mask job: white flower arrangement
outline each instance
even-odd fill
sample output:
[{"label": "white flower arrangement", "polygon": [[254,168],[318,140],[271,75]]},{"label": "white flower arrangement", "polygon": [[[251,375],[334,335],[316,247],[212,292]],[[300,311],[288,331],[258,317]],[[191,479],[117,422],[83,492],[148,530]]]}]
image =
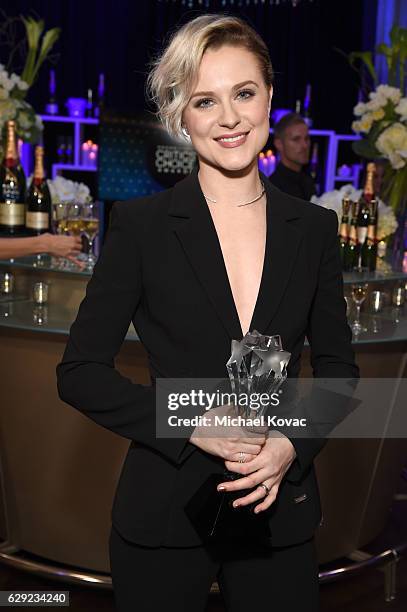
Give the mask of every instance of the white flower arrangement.
[{"label": "white flower arrangement", "polygon": [[21,94],[27,90],[29,86],[21,77],[14,73],[10,75],[3,64],[0,64],[0,136],[7,121],[12,120],[16,121],[16,131],[18,136],[27,142],[33,143],[38,142],[39,136],[43,128],[41,118],[37,115],[32,107],[22,98]]},{"label": "white flower arrangement", "polygon": [[382,157],[387,158],[394,170],[399,170],[405,167],[407,163],[407,97],[403,97],[399,88],[383,84],[377,87],[375,91],[370,92],[368,102],[359,102],[354,108],[354,113],[357,118],[352,124],[352,129],[356,132],[366,134],[368,140],[355,143],[356,149],[360,149],[361,154],[367,153],[366,157]]},{"label": "white flower arrangement", "polygon": [[[342,213],[342,201],[344,197],[348,197],[353,201],[358,201],[362,195],[363,189],[356,190],[352,184],[347,184],[336,190],[326,192],[319,197],[312,195],[311,202],[333,210],[337,213],[339,225],[340,224]],[[393,209],[378,198],[378,213],[377,240],[382,240],[396,231],[398,224]]]},{"label": "white flower arrangement", "polygon": [[61,203],[74,202],[84,204],[92,201],[89,188],[88,186],[81,182],[76,182],[65,178],[61,176],[57,176],[54,180],[48,179],[47,182],[50,190],[51,198],[53,203]]},{"label": "white flower arrangement", "polygon": [[[85,204],[93,201],[88,186],[81,182],[76,182],[59,175],[54,179],[47,179],[47,183],[49,188],[52,202],[54,204],[75,202],[76,203]],[[33,176],[31,173],[27,180],[27,185],[30,186]]]}]

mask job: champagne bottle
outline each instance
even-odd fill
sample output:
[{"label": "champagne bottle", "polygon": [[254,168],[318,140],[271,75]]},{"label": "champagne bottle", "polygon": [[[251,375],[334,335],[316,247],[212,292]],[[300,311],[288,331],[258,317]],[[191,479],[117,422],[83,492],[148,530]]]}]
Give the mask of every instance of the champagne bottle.
[{"label": "champagne bottle", "polygon": [[370,271],[374,271],[376,269],[377,249],[377,241],[376,237],[377,227],[377,220],[378,202],[374,197],[369,204],[369,221],[367,233],[367,236],[362,253],[362,266],[367,267]]},{"label": "champagne bottle", "polygon": [[303,116],[304,120],[308,126],[308,127],[312,127],[313,122],[311,116],[311,84],[308,83],[306,87],[306,91],[303,106]]},{"label": "champagne bottle", "polygon": [[359,202],[359,209],[357,227],[358,249],[358,267],[368,267],[366,258],[367,256],[367,235],[370,215],[369,206],[374,196],[373,180],[375,172],[375,164],[370,162],[367,166],[367,172],[365,184],[363,192]]},{"label": "champagne bottle", "polygon": [[51,212],[52,214],[51,197],[45,176],[43,159],[44,155],[44,150],[42,146],[35,147],[35,163],[34,176],[30,187],[27,194],[27,199],[26,226],[32,234],[37,235],[49,231],[51,227]]},{"label": "champagne bottle", "polygon": [[374,198],[374,176],[376,172],[376,167],[375,163],[371,162],[367,164],[366,178],[365,183],[361,199],[368,203]]},{"label": "champagne bottle", "polygon": [[349,198],[345,197],[342,201],[342,214],[340,228],[339,232],[340,250],[342,266],[343,270],[347,268],[349,256],[348,223],[349,225],[349,214],[350,206],[351,202]]},{"label": "champagne bottle", "polygon": [[56,81],[55,70],[51,68],[49,75],[49,100],[47,104],[45,109],[47,114],[52,115],[57,115],[59,110],[58,104],[56,100]]},{"label": "champagne bottle", "polygon": [[104,73],[100,73],[97,92],[98,94],[97,100],[97,104],[94,108],[94,117],[99,118],[104,108],[105,100],[105,80]]},{"label": "champagne bottle", "polygon": [[351,203],[351,218],[348,239],[348,248],[347,259],[345,263],[345,271],[352,271],[357,264],[357,248],[358,244],[357,235],[357,223],[359,204],[358,200]]},{"label": "champagne bottle", "polygon": [[93,94],[92,89],[89,88],[87,91],[87,98],[86,113],[86,117],[92,117],[93,115]]},{"label": "champagne bottle", "polygon": [[0,232],[12,236],[24,233],[25,217],[25,202],[26,182],[25,175],[19,160],[17,148],[15,122],[10,120],[6,124],[7,135],[6,140],[5,155],[2,163],[0,167]]}]

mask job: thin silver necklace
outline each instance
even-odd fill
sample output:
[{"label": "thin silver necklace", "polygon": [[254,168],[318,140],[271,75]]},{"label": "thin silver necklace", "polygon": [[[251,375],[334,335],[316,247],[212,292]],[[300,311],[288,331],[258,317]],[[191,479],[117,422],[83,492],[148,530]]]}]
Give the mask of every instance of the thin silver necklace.
[{"label": "thin silver necklace", "polygon": [[[262,189],[261,193],[253,199],[247,202],[241,203],[242,204],[237,204],[236,207],[240,207],[249,205],[256,202],[257,201],[264,195],[265,191],[265,186],[263,182],[264,181],[261,181]],[[217,200],[211,198],[204,193],[203,192],[204,198],[213,203],[217,203]]]}]

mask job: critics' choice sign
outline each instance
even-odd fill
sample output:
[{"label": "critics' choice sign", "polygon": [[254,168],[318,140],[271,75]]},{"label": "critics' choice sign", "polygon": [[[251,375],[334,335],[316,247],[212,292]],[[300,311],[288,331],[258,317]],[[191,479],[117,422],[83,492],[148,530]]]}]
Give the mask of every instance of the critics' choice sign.
[{"label": "critics' choice sign", "polygon": [[192,170],[196,160],[196,155],[194,151],[186,147],[171,145],[157,145],[155,151],[155,169],[158,174],[179,174],[188,175]]}]

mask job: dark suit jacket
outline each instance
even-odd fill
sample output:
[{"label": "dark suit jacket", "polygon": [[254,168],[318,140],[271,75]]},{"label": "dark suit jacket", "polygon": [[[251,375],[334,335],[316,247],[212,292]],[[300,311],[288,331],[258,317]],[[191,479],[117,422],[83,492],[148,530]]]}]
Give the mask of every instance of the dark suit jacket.
[{"label": "dark suit jacket", "polygon": [[302,171],[296,172],[287,167],[281,162],[277,166],[276,170],[272,173],[269,179],[272,184],[285,193],[309,201],[312,196],[316,194],[315,184],[311,176]]},{"label": "dark suit jacket", "polygon": [[[242,333],[215,228],[195,171],[169,190],[147,197],[114,204],[112,211],[110,229],[70,334],[62,362],[57,367],[58,387],[60,398],[99,424],[131,440],[113,504],[112,522],[127,540],[150,546],[165,545],[187,546],[202,543],[184,511],[184,506],[210,474],[223,472],[224,460],[205,453],[185,439],[158,438],[155,434],[155,388],[137,384],[122,376],[113,365],[131,320],[147,352],[151,377],[225,377],[232,339],[242,339]],[[337,213],[281,193],[263,177],[267,195],[267,232],[265,260],[260,289],[250,328],[267,335],[280,334],[284,348],[292,353],[287,376],[297,378],[305,335],[311,344],[311,360],[315,377],[358,377],[346,315],[337,233]],[[324,444],[323,440],[292,439],[297,455],[282,481],[277,499],[268,511],[273,543],[278,546],[299,542],[311,537],[321,518],[319,494],[312,461]],[[305,501],[296,504],[294,498],[307,494]]]}]

